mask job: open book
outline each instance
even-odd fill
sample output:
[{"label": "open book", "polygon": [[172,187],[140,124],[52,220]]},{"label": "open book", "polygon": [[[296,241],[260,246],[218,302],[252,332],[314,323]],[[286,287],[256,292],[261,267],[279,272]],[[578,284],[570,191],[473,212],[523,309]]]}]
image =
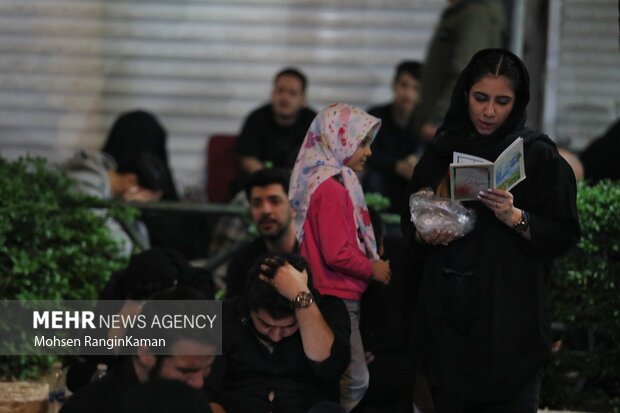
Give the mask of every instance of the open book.
[{"label": "open book", "polygon": [[499,155],[494,163],[482,158],[454,151],[453,161],[450,165],[450,183],[451,199],[456,200],[477,200],[478,192],[491,188],[496,188],[509,190],[525,179],[523,140],[519,137]]}]

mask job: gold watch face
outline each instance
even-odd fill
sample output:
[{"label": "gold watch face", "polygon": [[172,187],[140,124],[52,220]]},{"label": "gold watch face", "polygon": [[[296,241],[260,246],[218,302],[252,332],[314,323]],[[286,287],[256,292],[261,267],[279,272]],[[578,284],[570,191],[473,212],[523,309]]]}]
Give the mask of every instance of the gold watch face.
[{"label": "gold watch face", "polygon": [[295,297],[294,302],[294,304],[296,308],[306,308],[310,306],[314,301],[311,292],[301,292]]}]

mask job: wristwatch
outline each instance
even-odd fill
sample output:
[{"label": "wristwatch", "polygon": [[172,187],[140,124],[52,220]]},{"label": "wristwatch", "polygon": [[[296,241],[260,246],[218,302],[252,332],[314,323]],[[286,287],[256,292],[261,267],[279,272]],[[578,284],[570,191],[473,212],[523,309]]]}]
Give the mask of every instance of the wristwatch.
[{"label": "wristwatch", "polygon": [[513,229],[518,233],[524,233],[529,227],[529,215],[525,210],[521,210],[521,219],[513,224]]},{"label": "wristwatch", "polygon": [[293,307],[298,309],[302,309],[310,307],[313,303],[314,302],[314,298],[311,292],[309,291],[303,291],[298,293],[296,297],[291,301],[291,303]]}]

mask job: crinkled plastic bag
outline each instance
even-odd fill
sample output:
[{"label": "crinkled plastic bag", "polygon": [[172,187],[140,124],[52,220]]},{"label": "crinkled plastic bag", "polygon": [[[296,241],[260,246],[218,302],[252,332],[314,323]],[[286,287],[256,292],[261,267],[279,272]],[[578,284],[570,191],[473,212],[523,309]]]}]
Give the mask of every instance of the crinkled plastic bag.
[{"label": "crinkled plastic bag", "polygon": [[460,202],[445,198],[435,196],[433,191],[429,188],[425,188],[411,195],[409,202],[411,219],[420,235],[426,235],[436,231],[451,231],[460,236],[464,236],[474,228],[476,217],[475,211],[465,208]]}]

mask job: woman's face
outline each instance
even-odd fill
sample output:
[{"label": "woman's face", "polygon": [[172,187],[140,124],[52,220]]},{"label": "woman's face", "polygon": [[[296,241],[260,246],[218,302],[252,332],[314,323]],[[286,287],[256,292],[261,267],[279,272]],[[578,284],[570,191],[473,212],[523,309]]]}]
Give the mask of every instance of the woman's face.
[{"label": "woman's face", "polygon": [[373,154],[370,147],[372,138],[370,136],[366,136],[360,143],[353,155],[349,159],[344,165],[359,173],[363,171],[365,165],[367,160]]},{"label": "woman's face", "polygon": [[504,76],[497,76],[489,74],[483,77],[470,88],[468,95],[468,106],[470,119],[475,128],[480,135],[489,135],[496,131],[506,120],[509,116],[513,108],[515,100],[515,95],[509,79]]}]

